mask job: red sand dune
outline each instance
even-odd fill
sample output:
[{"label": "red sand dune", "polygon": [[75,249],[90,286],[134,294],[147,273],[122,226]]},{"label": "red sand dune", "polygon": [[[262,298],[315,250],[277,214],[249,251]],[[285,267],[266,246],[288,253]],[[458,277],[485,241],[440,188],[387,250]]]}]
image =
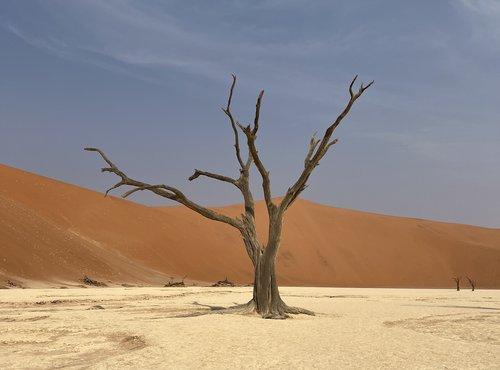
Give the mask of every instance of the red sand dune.
[{"label": "red sand dune", "polygon": [[[187,275],[189,280],[211,282],[226,278],[239,283],[252,283],[251,264],[237,232],[228,226],[207,220],[184,207],[149,207],[113,197],[104,198],[102,194],[9,167],[0,165],[0,287],[9,279],[30,286],[40,282],[54,284],[75,283],[85,275],[105,282],[141,284],[163,284],[172,276],[177,277]],[[279,282],[284,285],[375,287],[454,287],[453,276],[468,276],[477,281],[478,288],[500,288],[500,230],[422,220],[379,215],[325,206],[299,199],[287,212],[278,263]],[[266,215],[263,204],[259,202],[257,209],[259,228],[265,231]],[[241,212],[241,206],[232,206],[218,209],[234,216]]]}]

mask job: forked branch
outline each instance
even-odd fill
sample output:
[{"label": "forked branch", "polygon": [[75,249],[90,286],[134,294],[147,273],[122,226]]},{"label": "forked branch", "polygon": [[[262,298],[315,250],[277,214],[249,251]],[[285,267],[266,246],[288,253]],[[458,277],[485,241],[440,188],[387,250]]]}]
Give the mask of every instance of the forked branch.
[{"label": "forked branch", "polygon": [[168,199],[175,201],[210,219],[228,224],[236,228],[241,231],[244,228],[242,222],[238,219],[229,217],[207,208],[200,205],[187,198],[179,189],[163,184],[152,185],[141,181],[135,180],[129,177],[123,172],[98,148],[85,148],[85,150],[99,153],[104,160],[109,166],[101,169],[102,172],[109,172],[119,176],[121,180],[111,188],[106,191],[105,196],[112,190],[124,186],[130,186],[134,188],[125,192],[121,197],[125,198],[138,191],[146,190]]},{"label": "forked branch", "polygon": [[[234,178],[211,172],[195,169],[193,174],[188,179],[192,181],[202,176],[228,183],[237,187],[243,195],[245,206],[245,213],[241,219],[237,218],[232,218],[218,213],[202,206],[190,200],[179,189],[162,184],[158,184],[154,185],[135,180],[130,178],[123,172],[110,160],[106,156],[100,149],[94,148],[86,148],[86,150],[98,152],[109,167],[103,168],[102,172],[111,172],[120,177],[120,181],[105,192],[106,196],[112,190],[124,186],[129,186],[133,187],[121,196],[127,197],[139,191],[149,191],[182,204],[207,218],[226,223],[238,229],[243,234],[248,233],[255,234],[255,220],[254,201],[249,186],[249,181],[250,167],[253,161],[253,157],[249,149],[247,161],[243,160],[241,152],[239,136],[239,128],[240,124],[234,117],[231,110],[232,99],[236,81],[236,76],[232,74],[232,81],[226,107],[221,109],[229,119],[230,124],[234,134],[234,146],[235,152],[240,168],[240,174],[238,178]],[[257,253],[258,246],[251,245],[247,245],[247,249],[250,256],[254,260]],[[260,104],[263,92],[261,92],[257,106],[255,122],[258,129],[258,125]],[[252,133],[254,141],[257,129]]]},{"label": "forked branch", "polygon": [[228,116],[234,135],[235,144],[234,145],[236,155],[241,171],[250,167],[251,162],[251,158],[250,153],[248,159],[245,164],[242,159],[241,154],[239,143],[239,136],[237,127],[238,123],[234,118],[231,111],[231,105],[233,93],[236,82],[236,76],[232,73],[232,83],[230,89],[230,91],[226,108],[222,108],[223,112]]},{"label": "forked branch", "polygon": [[350,98],[342,112],[338,116],[325,131],[322,139],[316,139],[314,135],[310,142],[310,147],[305,159],[304,168],[302,172],[294,184],[288,189],[286,194],[280,204],[280,211],[284,212],[307,186],[306,184],[314,168],[319,165],[319,162],[328,151],[331,146],[337,143],[337,139],[330,140],[333,133],[340,123],[349,112],[355,102],[375,81],[371,81],[368,85],[361,84],[357,92],[354,92],[353,88],[358,76],[356,75],[351,82],[349,86],[349,92]]},{"label": "forked branch", "polygon": [[268,211],[270,213],[274,210],[275,206],[272,201],[269,172],[266,169],[261,160],[256,147],[255,143],[259,127],[260,113],[262,98],[264,93],[263,89],[259,94],[256,104],[255,116],[254,117],[254,124],[252,128],[250,125],[246,126],[239,124],[240,129],[243,131],[247,138],[247,143],[249,150],[251,156],[261,176],[262,180],[262,185],[264,196]]},{"label": "forked branch", "polygon": [[[223,181],[230,182],[237,186],[243,195],[245,206],[245,215],[242,220],[248,219],[248,221],[253,223],[254,215],[254,201],[249,186],[250,167],[253,161],[253,158],[249,149],[246,162],[243,161],[241,154],[238,129],[241,125],[234,117],[231,111],[231,106],[233,94],[236,82],[236,77],[233,73],[232,77],[232,81],[226,108],[222,108],[223,111],[229,119],[234,135],[234,146],[237,159],[240,166],[240,175],[237,180],[231,179],[233,181],[227,181],[230,179],[226,177],[224,181],[220,178]],[[199,171],[195,172],[191,178],[195,178],[203,174]],[[249,255],[255,254],[257,252],[253,251]],[[205,172],[204,175],[208,176]],[[210,177],[214,178],[216,177],[212,176]]]},{"label": "forked branch", "polygon": [[235,185],[236,187],[237,181],[237,180],[232,178],[214,173],[203,171],[196,169],[195,168],[195,172],[187,180],[192,181],[196,179],[200,176],[204,176],[210,178]]},{"label": "forked branch", "polygon": [[307,168],[308,165],[310,160],[311,160],[313,154],[321,140],[316,138],[316,133],[314,133],[310,141],[310,147],[305,159],[304,163],[304,167]]},{"label": "forked branch", "polygon": [[474,291],[475,291],[476,283],[476,281],[468,276],[466,276],[467,279],[471,287],[471,290]]}]

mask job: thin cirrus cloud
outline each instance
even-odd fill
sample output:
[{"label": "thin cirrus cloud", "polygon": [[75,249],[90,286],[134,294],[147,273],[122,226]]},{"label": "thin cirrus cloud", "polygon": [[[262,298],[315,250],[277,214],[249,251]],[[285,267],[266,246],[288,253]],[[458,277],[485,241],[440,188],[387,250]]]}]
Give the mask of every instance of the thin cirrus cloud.
[{"label": "thin cirrus cloud", "polygon": [[[182,101],[194,98],[211,106],[214,100],[209,94],[217,90],[224,99],[230,73],[239,75],[238,97],[249,114],[257,91],[266,88],[265,130],[286,132],[290,142],[306,146],[309,135],[328,124],[348,98],[347,87],[354,74],[360,73],[359,81],[376,80],[375,85],[348,117],[350,122],[339,129],[341,143],[336,153],[350,163],[357,173],[378,173],[382,189],[387,189],[387,195],[373,201],[371,211],[401,214],[390,198],[397,192],[389,178],[410,171],[403,167],[409,163],[422,171],[416,178],[433,177],[428,189],[416,189],[422,194],[431,193],[435,187],[463,189],[470,189],[486,175],[491,182],[500,183],[500,178],[492,169],[498,166],[498,103],[490,87],[499,85],[500,2],[491,0],[463,0],[439,2],[401,2],[396,0],[336,2],[296,0],[185,2],[180,1],[76,0],[33,1],[29,4],[0,2],[0,32],[7,31],[10,45],[29,45],[34,56],[41,50],[57,58],[43,58],[44,63],[53,63],[51,71],[63,89],[67,74],[73,73],[72,82],[80,83],[78,72],[82,70],[85,88],[83,105],[70,101],[85,120],[86,108],[93,107],[92,93],[106,90],[106,100],[98,109],[90,110],[97,121],[104,114],[110,131],[115,122],[126,122],[131,116],[140,118],[140,109],[132,113],[134,103],[142,105],[148,122],[158,120],[168,111],[174,121],[182,120]],[[283,154],[272,144],[267,133],[261,139],[263,154],[267,150],[270,170],[284,167],[296,153]],[[25,73],[37,68],[28,61],[17,72],[11,68],[13,84],[34,92]],[[491,207],[498,194],[484,193],[484,202],[476,207],[475,216],[458,218],[481,224],[496,224],[481,217],[481,207]],[[430,209],[428,214],[409,214],[432,219],[436,200],[429,199],[429,207],[421,200],[415,209]],[[318,172],[318,181],[329,182],[332,174],[325,169],[338,163],[331,159]],[[91,79],[95,70],[111,71],[106,82]],[[164,97],[177,99],[178,106],[154,105]],[[327,188],[323,194],[316,193],[319,202],[334,203]],[[285,186],[288,180],[273,170],[273,183]],[[66,97],[53,88],[54,104],[64,104]],[[377,158],[376,163],[366,164],[371,158],[362,157],[363,152]],[[47,106],[47,111],[62,115],[57,108]],[[408,183],[410,195],[412,181],[401,179],[400,183]],[[335,198],[336,203],[346,207],[351,205]],[[64,59],[71,63],[56,63],[53,59]],[[25,121],[37,120],[26,113]],[[360,183],[370,183],[373,179],[363,178]],[[108,107],[115,103],[116,112]],[[351,185],[346,183],[347,194]]]},{"label": "thin cirrus cloud", "polygon": [[[341,67],[342,78],[334,85],[330,79],[322,80],[323,74],[313,75],[302,68],[300,62],[314,61],[316,57],[331,60],[353,49],[366,49],[368,55],[376,50],[389,51],[399,45],[403,49],[409,45],[419,53],[431,52],[436,66],[442,65],[452,75],[475,75],[477,67],[448,32],[433,29],[432,34],[425,30],[397,35],[383,32],[383,27],[375,23],[362,24],[334,35],[319,34],[307,39],[293,38],[283,35],[274,41],[259,37],[258,25],[249,28],[248,33],[255,36],[241,39],[230,37],[218,37],[217,32],[202,32],[198,29],[191,29],[185,19],[177,19],[167,12],[135,2],[127,1],[105,1],[90,0],[74,2],[55,1],[47,6],[53,13],[61,13],[65,22],[72,25],[73,32],[53,34],[43,29],[29,29],[29,25],[18,26],[8,23],[7,29],[27,43],[63,58],[90,64],[148,82],[162,84],[162,70],[176,70],[226,83],[228,71],[244,70],[247,78],[265,80],[267,86],[272,85],[277,92],[295,95],[301,99],[307,99],[331,101],[332,97],[340,99],[346,94],[343,90],[334,91],[336,85],[344,86],[346,67]],[[388,108],[392,105],[405,106],[407,114],[412,115],[415,108],[410,99],[388,90],[369,98],[372,104]],[[468,11],[490,17],[500,14],[498,2],[493,0],[461,0],[461,11]],[[396,76],[382,75],[383,81],[389,87],[418,90],[427,90],[427,84],[409,75],[401,82]],[[241,11],[266,10],[283,7],[283,1],[257,2],[253,5],[237,4]],[[305,10],[308,5],[303,1],[295,1],[290,5],[297,11]],[[315,67],[321,71],[326,70],[328,63]],[[314,95],[303,94],[303,91],[315,91]],[[230,30],[222,27],[220,32],[226,33]],[[256,82],[255,88],[259,88],[262,82]],[[473,31],[477,32],[482,28],[478,26]],[[353,54],[359,57],[361,51]],[[291,83],[290,75],[295,76]],[[230,22],[227,27],[235,26]]]},{"label": "thin cirrus cloud", "polygon": [[461,0],[461,3],[468,9],[481,14],[488,16],[492,16],[492,17],[500,15],[500,2],[496,0]]},{"label": "thin cirrus cloud", "polygon": [[148,77],[134,72],[126,68],[120,66],[113,63],[107,62],[101,58],[97,58],[96,55],[103,53],[95,52],[90,48],[76,47],[53,36],[48,36],[45,38],[37,37],[26,33],[17,27],[11,24],[4,24],[4,28],[31,46],[38,48],[62,58],[78,62],[88,63],[103,69],[121,74],[150,83],[158,83],[153,79]]},{"label": "thin cirrus cloud", "polygon": [[496,52],[500,51],[500,1],[496,0],[461,0],[461,10],[463,11],[471,25],[471,31],[474,36],[474,41],[482,46],[485,50],[492,50]]},{"label": "thin cirrus cloud", "polygon": [[[274,41],[264,39],[220,37],[215,33],[187,30],[188,24],[182,24],[167,13],[139,6],[135,3],[127,1],[89,1],[68,3],[56,0],[47,6],[55,13],[62,13],[65,17],[64,21],[71,25],[73,32],[51,36],[47,30],[41,29],[30,30],[30,25],[8,25],[7,29],[28,43],[64,58],[91,64],[151,82],[162,83],[161,73],[152,73],[151,69],[173,69],[226,83],[228,71],[234,72],[245,71],[251,82],[256,77],[275,84],[278,90],[284,82],[288,84],[288,76],[293,73],[296,86],[307,86],[313,77],[288,62],[300,60],[306,61],[321,53],[341,52],[351,48],[366,29],[355,27],[338,38],[297,40],[285,36]],[[324,85],[322,79],[314,79],[315,89],[320,92],[332,90],[332,84]],[[280,6],[276,4],[258,3],[255,8]],[[280,92],[292,93],[298,89],[283,87]],[[230,35],[230,29],[219,31]],[[296,6],[306,6],[301,2],[297,2]],[[250,33],[257,31],[250,29]],[[82,41],[82,33],[85,37]]]}]

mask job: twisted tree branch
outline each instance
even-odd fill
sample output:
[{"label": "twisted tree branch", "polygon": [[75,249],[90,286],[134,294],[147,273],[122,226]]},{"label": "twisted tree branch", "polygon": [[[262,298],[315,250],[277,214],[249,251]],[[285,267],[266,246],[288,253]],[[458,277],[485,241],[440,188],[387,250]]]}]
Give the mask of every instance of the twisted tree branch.
[{"label": "twisted tree branch", "polygon": [[261,160],[256,147],[255,143],[259,127],[260,112],[262,99],[264,93],[263,89],[259,94],[256,105],[255,115],[254,120],[254,125],[252,129],[250,125],[244,126],[238,124],[241,130],[243,131],[247,138],[247,143],[249,150],[251,156],[261,176],[262,180],[262,186],[265,200],[267,208],[269,213],[271,213],[275,207],[274,203],[272,201],[269,172],[266,169]]},{"label": "twisted tree branch", "polygon": [[[245,207],[245,214],[241,216],[243,221],[246,225],[247,231],[252,229],[255,234],[255,220],[254,199],[249,187],[249,183],[250,167],[253,161],[253,157],[249,149],[246,162],[242,161],[239,139],[238,127],[242,127],[240,123],[235,119],[231,111],[231,106],[233,94],[236,82],[236,77],[233,73],[232,78],[232,82],[227,103],[226,108],[222,108],[223,111],[229,119],[234,135],[234,146],[237,159],[240,166],[240,176],[237,180],[229,181],[230,177],[225,179],[219,178],[222,181],[230,182],[237,186],[243,195]],[[253,262],[255,262],[255,257],[257,250],[255,246],[246,245],[247,251]],[[196,178],[203,173],[195,172],[192,177]],[[216,176],[210,176],[214,178]]]},{"label": "twisted tree branch", "polygon": [[320,140],[316,138],[316,133],[314,133],[310,141],[310,147],[305,159],[304,164],[305,169],[307,167],[312,156],[320,141]]},{"label": "twisted tree branch", "polygon": [[191,181],[196,180],[199,176],[203,176],[229,183],[234,185],[237,186],[237,180],[232,178],[214,173],[203,171],[196,169],[195,170],[194,174],[189,177],[188,180]]},{"label": "twisted tree branch", "polygon": [[234,89],[236,82],[236,76],[232,73],[232,85],[231,83],[230,91],[226,108],[222,108],[223,112],[227,115],[230,121],[231,125],[234,135],[235,142],[234,146],[237,159],[240,165],[241,170],[248,169],[250,165],[250,154],[246,164],[244,164],[241,155],[239,143],[239,136],[237,128],[237,122],[234,118],[231,112],[230,108]]},{"label": "twisted tree branch", "polygon": [[207,218],[230,225],[243,232],[243,223],[238,219],[227,216],[202,206],[194,202],[188,198],[177,188],[162,184],[156,185],[150,184],[130,178],[123,172],[112,162],[107,157],[99,148],[86,148],[84,150],[98,152],[109,166],[110,167],[102,168],[102,172],[109,172],[113,173],[121,178],[121,181],[116,184],[111,188],[106,191],[106,195],[112,190],[122,186],[131,186],[134,188],[121,195],[125,198],[138,191],[146,190],[168,199],[175,201],[185,206]]},{"label": "twisted tree branch", "polygon": [[349,112],[354,103],[375,81],[371,81],[368,85],[364,86],[362,83],[357,92],[354,92],[353,87],[358,76],[356,75],[351,82],[349,86],[349,92],[350,98],[344,109],[326,130],[321,140],[316,139],[313,137],[310,142],[310,147],[306,156],[304,169],[296,181],[287,191],[279,206],[281,212],[284,212],[293,202],[306,187],[306,183],[315,167],[316,167],[332,145],[336,144],[338,140],[336,139],[329,141],[334,131],[343,119]]}]

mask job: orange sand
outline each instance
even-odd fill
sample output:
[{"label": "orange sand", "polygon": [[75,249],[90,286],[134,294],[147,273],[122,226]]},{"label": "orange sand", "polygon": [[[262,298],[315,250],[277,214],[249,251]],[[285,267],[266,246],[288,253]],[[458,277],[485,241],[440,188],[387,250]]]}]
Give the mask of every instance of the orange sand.
[{"label": "orange sand", "polygon": [[[187,274],[190,281],[212,282],[226,278],[236,283],[252,283],[252,268],[238,233],[228,226],[207,220],[184,207],[150,207],[113,197],[104,198],[102,194],[9,167],[0,165],[0,287],[8,279],[27,286],[75,283],[85,275],[104,282],[152,285],[165,283],[171,275],[178,278]],[[469,275],[476,280],[479,288],[500,288],[500,230],[422,220],[379,215],[325,206],[299,199],[287,213],[277,266],[280,285],[376,287],[453,287],[452,277]],[[260,230],[265,230],[266,214],[263,204],[259,202],[256,212]],[[241,212],[241,206],[232,206],[218,209],[233,216]]]}]

